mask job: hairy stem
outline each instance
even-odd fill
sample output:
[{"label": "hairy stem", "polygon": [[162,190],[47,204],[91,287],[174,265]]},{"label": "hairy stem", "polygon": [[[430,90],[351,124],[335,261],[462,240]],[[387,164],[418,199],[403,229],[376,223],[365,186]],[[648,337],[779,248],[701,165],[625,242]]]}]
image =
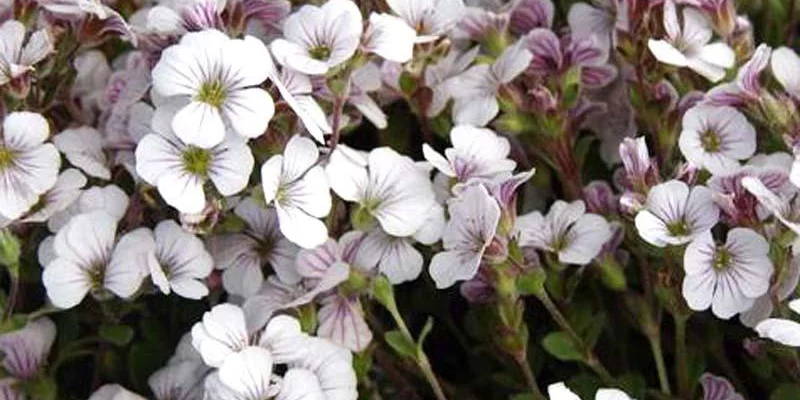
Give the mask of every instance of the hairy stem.
[{"label": "hairy stem", "polygon": [[657,332],[654,336],[649,334],[647,336],[656,366],[658,375],[661,392],[667,395],[671,394],[670,384],[669,383],[668,374],[664,358],[660,336]]},{"label": "hairy stem", "polygon": [[532,370],[526,358],[521,359],[515,359],[521,370],[532,395],[534,400],[548,400],[540,390],[538,383]]},{"label": "hairy stem", "polygon": [[[431,365],[424,350],[420,349],[415,359],[417,365],[423,374],[425,378],[431,387],[435,395],[437,400],[447,400],[443,390],[434,373]],[[416,343],[416,341],[413,337],[399,312],[395,302],[393,300],[385,304],[386,308],[390,313],[393,319],[397,325],[400,331],[410,343]]]},{"label": "hairy stem", "polygon": [[344,97],[340,95],[336,95],[334,99],[332,119],[332,135],[330,141],[330,145],[331,149],[335,149],[340,139],[341,131],[341,120],[345,101]]},{"label": "hairy stem", "polygon": [[588,367],[594,371],[601,379],[604,383],[609,385],[614,383],[614,379],[608,371],[600,362],[594,353],[588,347],[552,301],[545,291],[541,291],[537,296],[553,319],[559,326],[569,336],[573,343],[584,355],[584,361]]},{"label": "hairy stem", "polygon": [[688,354],[686,342],[686,330],[688,317],[675,316],[675,374],[677,382],[678,393],[681,398],[690,398],[689,388],[688,363]]},{"label": "hairy stem", "polygon": [[19,277],[13,274],[9,274],[10,282],[10,289],[7,301],[5,307],[3,315],[3,321],[6,321],[13,315],[19,291]]}]

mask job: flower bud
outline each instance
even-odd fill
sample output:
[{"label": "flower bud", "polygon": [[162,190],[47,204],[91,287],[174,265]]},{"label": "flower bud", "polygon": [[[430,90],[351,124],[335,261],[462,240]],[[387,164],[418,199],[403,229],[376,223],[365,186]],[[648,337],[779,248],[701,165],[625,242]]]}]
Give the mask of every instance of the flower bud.
[{"label": "flower bud", "polygon": [[0,264],[7,266],[10,276],[18,276],[19,272],[19,260],[21,252],[21,246],[19,241],[8,229],[0,230]]}]

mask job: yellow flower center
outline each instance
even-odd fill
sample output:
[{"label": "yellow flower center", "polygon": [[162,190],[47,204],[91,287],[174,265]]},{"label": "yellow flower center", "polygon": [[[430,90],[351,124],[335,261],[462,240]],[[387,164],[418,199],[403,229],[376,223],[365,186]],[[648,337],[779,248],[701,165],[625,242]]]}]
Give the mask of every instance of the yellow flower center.
[{"label": "yellow flower center", "polygon": [[331,50],[328,46],[324,45],[319,45],[314,47],[309,50],[309,54],[313,59],[323,61],[329,58],[331,54]]},{"label": "yellow flower center", "polygon": [[680,220],[668,223],[667,226],[668,233],[672,236],[687,236],[690,232],[690,228],[684,219],[680,219]]},{"label": "yellow flower center", "polygon": [[190,146],[182,152],[182,160],[185,170],[195,175],[202,176],[206,176],[209,170],[211,162],[211,154],[208,150],[193,146]]},{"label": "yellow flower center", "polygon": [[216,80],[214,81],[206,82],[202,84],[196,96],[196,100],[205,103],[209,104],[217,108],[221,107],[225,100],[227,93],[225,88],[221,81]]},{"label": "yellow flower center", "polygon": [[8,167],[13,163],[15,156],[13,151],[4,147],[0,147],[0,171]]},{"label": "yellow flower center", "polygon": [[706,151],[711,153],[720,151],[722,143],[721,139],[717,133],[712,130],[706,130],[700,137],[702,146]]}]

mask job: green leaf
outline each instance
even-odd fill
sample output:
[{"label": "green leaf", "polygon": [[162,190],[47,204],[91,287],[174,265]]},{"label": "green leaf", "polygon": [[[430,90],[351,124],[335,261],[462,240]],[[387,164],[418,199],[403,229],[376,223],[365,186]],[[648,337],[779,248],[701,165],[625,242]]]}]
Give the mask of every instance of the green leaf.
[{"label": "green leaf", "polygon": [[779,386],[772,392],[770,396],[770,400],[795,400],[800,399],[800,386],[793,384],[786,383]]},{"label": "green leaf", "polygon": [[56,400],[58,392],[58,385],[52,377],[48,376],[43,376],[30,381],[23,382],[23,391],[32,398],[43,400]]},{"label": "green leaf", "polygon": [[15,235],[8,230],[4,229],[0,231],[0,264],[7,266],[11,276],[15,277],[19,277],[19,260],[21,252],[21,247],[20,242]]},{"label": "green leaf", "polygon": [[363,351],[359,352],[353,354],[353,368],[359,381],[362,381],[367,378],[372,366],[372,352],[368,350]]},{"label": "green leaf", "polygon": [[100,336],[115,345],[121,347],[126,346],[133,339],[134,333],[133,329],[131,327],[124,325],[101,325],[98,332]]},{"label": "green leaf", "polygon": [[417,84],[416,79],[412,74],[407,71],[403,71],[400,76],[398,80],[399,86],[402,92],[407,95],[411,95],[417,88]]},{"label": "green leaf", "polygon": [[510,397],[509,400],[535,400],[535,398],[532,394],[528,393],[519,393],[521,394],[517,394]]},{"label": "green leaf", "polygon": [[21,329],[26,325],[27,321],[27,315],[23,314],[13,314],[9,319],[5,321],[0,324],[0,333],[5,333],[15,331]]},{"label": "green leaf", "polygon": [[425,324],[422,329],[417,341],[417,354],[423,353],[423,345],[426,338],[430,333],[433,327],[434,322],[433,317],[428,317]]},{"label": "green leaf", "polygon": [[581,69],[578,65],[574,67],[570,68],[564,76],[562,82],[562,105],[567,109],[572,107],[577,102],[580,92]]},{"label": "green leaf", "polygon": [[417,358],[417,348],[415,344],[398,330],[393,330],[385,333],[385,340],[398,354],[415,359]]},{"label": "green leaf", "polygon": [[563,361],[579,361],[584,359],[583,354],[577,349],[568,335],[564,332],[559,331],[550,333],[542,340],[542,345],[548,353]]},{"label": "green leaf", "polygon": [[647,387],[647,383],[643,376],[637,373],[627,373],[618,377],[617,380],[619,384],[626,393],[636,398],[645,398]]}]

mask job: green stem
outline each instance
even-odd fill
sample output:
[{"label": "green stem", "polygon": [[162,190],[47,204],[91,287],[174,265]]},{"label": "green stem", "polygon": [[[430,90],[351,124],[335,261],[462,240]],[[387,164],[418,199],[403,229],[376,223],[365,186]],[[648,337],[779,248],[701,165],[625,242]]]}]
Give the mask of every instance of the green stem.
[{"label": "green stem", "polygon": [[675,374],[677,381],[678,393],[681,398],[689,398],[688,355],[686,341],[686,330],[688,318],[680,316],[675,316]]},{"label": "green stem", "polygon": [[343,96],[337,94],[334,99],[333,107],[332,122],[332,135],[330,141],[330,146],[332,150],[335,149],[340,139],[341,131],[341,121],[345,100]]},{"label": "green stem", "polygon": [[[432,367],[424,351],[420,348],[415,361],[427,381],[431,387],[435,395],[437,400],[448,400],[432,369]],[[393,319],[401,332],[410,343],[416,343],[408,328],[399,312],[393,297],[384,305],[390,313]]]},{"label": "green stem", "polygon": [[[19,291],[19,277],[12,273],[13,274],[9,274],[10,280],[10,289],[7,301],[5,307],[3,315],[3,321],[7,321],[11,317],[14,312]],[[18,272],[18,267],[16,269]]]},{"label": "green stem", "polygon": [[527,359],[516,359],[517,362],[521,369],[526,382],[531,392],[533,399],[538,400],[548,400],[540,390],[538,383],[536,380],[535,375],[529,365]]},{"label": "green stem", "polygon": [[601,379],[605,384],[614,385],[614,379],[608,371],[600,362],[596,356],[588,347],[552,301],[545,291],[541,291],[537,296],[551,316],[563,331],[569,336],[573,343],[584,355],[584,361],[590,369],[592,369]]},{"label": "green stem", "polygon": [[665,364],[662,346],[659,333],[654,334],[656,335],[647,335],[647,336],[656,365],[660,386],[662,392],[667,395],[671,395],[671,393],[666,366]]}]

